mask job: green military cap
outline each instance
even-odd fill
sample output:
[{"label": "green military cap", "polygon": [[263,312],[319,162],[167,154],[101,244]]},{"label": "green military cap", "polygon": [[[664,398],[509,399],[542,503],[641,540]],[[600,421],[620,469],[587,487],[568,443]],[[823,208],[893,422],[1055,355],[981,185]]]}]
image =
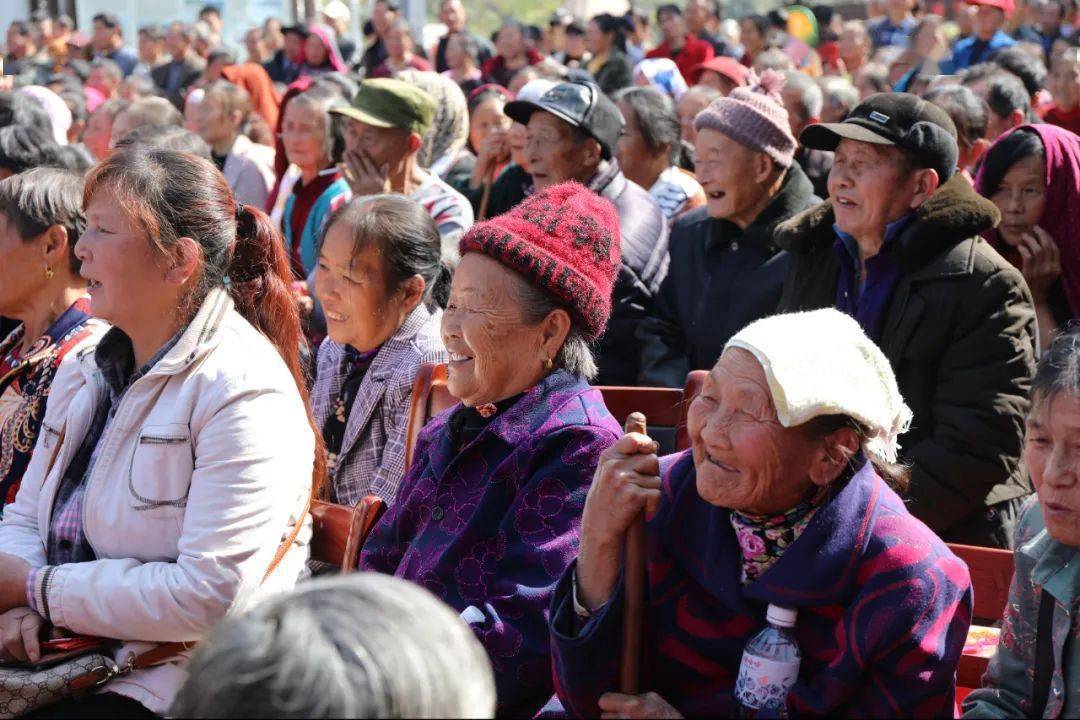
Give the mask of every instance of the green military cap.
[{"label": "green military cap", "polygon": [[376,127],[405,129],[423,136],[431,126],[437,109],[436,101],[425,91],[401,80],[389,78],[363,80],[350,106],[331,109],[331,113],[338,114]]}]

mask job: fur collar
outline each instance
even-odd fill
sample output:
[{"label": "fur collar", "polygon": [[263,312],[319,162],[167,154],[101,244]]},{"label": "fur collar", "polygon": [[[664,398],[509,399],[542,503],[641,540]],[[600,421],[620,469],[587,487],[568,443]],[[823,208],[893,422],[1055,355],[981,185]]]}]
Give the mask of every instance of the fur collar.
[{"label": "fur collar", "polygon": [[[978,195],[963,176],[956,174],[914,211],[914,220],[902,233],[899,251],[901,263],[908,267],[919,267],[930,258],[967,239],[997,225],[1000,220],[1000,213],[990,201]],[[775,239],[781,247],[796,254],[807,254],[824,245],[831,246],[836,236],[833,227],[835,220],[831,202],[827,201],[797,215],[777,228]]]}]

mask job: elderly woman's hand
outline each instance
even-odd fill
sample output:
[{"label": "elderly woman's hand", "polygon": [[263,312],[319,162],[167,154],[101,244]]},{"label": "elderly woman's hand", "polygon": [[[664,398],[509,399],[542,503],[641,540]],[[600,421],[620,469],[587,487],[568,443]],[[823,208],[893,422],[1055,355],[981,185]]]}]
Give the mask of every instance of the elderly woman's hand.
[{"label": "elderly woman's hand", "polygon": [[620,718],[661,719],[674,719],[683,717],[679,712],[655,692],[651,692],[639,695],[628,695],[620,693],[609,692],[602,695],[598,702],[601,713],[601,718],[605,720]]},{"label": "elderly woman's hand", "polygon": [[36,663],[41,658],[40,637],[45,621],[43,617],[28,607],[23,606],[12,609],[0,615],[0,660]]},{"label": "elderly woman's hand", "polygon": [[661,496],[659,471],[658,444],[646,435],[632,432],[627,434],[602,454],[584,506],[577,574],[579,600],[592,611],[606,603],[614,590],[622,563],[623,541],[628,529],[642,510],[651,513],[657,509]]},{"label": "elderly woman's hand", "polygon": [[29,564],[20,558],[4,553],[0,553],[0,613],[26,604],[26,582],[31,570]]},{"label": "elderly woman's hand", "polygon": [[1031,233],[1022,234],[1020,243],[1017,248],[1022,260],[1021,271],[1037,304],[1041,301],[1045,301],[1050,287],[1061,275],[1060,251],[1054,239],[1040,227],[1036,226]]}]

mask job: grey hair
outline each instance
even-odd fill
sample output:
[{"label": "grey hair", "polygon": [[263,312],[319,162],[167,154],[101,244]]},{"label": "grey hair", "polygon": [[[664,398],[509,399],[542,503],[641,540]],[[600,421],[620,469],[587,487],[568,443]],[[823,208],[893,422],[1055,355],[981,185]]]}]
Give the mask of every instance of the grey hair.
[{"label": "grey hair", "polygon": [[397,578],[375,573],[356,573],[348,576],[318,579],[301,585],[296,591],[268,599],[247,613],[225,619],[198,648],[188,667],[188,676],[168,714],[172,717],[381,718],[434,717],[493,717],[495,705],[494,677],[485,650],[459,615],[422,587]]},{"label": "grey hair", "polygon": [[805,73],[795,70],[789,70],[784,73],[786,82],[784,86],[785,90],[792,90],[798,93],[798,110],[804,122],[814,118],[820,118],[823,106],[823,95],[822,90],[815,80]]},{"label": "grey hair", "polygon": [[[553,362],[554,367],[563,369],[587,381],[592,381],[598,373],[598,367],[591,347],[581,330],[573,320],[573,314],[570,314],[572,322],[568,335]],[[533,324],[538,323],[556,309],[568,310],[563,305],[519,276],[516,294],[526,321]]]},{"label": "grey hair", "polygon": [[832,106],[844,109],[845,115],[859,103],[860,99],[858,89],[846,78],[832,76],[820,78],[818,82],[820,87],[822,98]]},{"label": "grey hair", "polygon": [[316,111],[323,123],[323,147],[326,156],[335,162],[340,161],[344,146],[344,140],[342,134],[342,125],[345,120],[339,120],[329,111],[347,105],[342,96],[333,90],[313,86],[307,91],[295,96],[290,100],[289,105],[306,106]]},{"label": "grey hair", "polygon": [[666,94],[653,87],[630,87],[618,91],[613,98],[616,102],[624,102],[633,110],[638,128],[649,151],[657,155],[666,152],[669,163],[674,163],[680,151],[681,124],[673,100]]}]

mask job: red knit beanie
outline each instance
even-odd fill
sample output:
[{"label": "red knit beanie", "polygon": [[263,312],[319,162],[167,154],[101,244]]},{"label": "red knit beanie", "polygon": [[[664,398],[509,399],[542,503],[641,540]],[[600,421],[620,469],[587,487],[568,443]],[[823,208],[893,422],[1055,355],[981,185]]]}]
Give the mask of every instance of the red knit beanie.
[{"label": "red knit beanie", "polygon": [[611,310],[611,295],[621,258],[619,217],[612,203],[577,183],[569,182],[551,187],[524,201],[505,214],[472,226],[459,242],[462,257],[469,252],[478,252],[493,258],[522,276],[530,283],[565,306],[588,340],[596,340],[604,332]]}]

